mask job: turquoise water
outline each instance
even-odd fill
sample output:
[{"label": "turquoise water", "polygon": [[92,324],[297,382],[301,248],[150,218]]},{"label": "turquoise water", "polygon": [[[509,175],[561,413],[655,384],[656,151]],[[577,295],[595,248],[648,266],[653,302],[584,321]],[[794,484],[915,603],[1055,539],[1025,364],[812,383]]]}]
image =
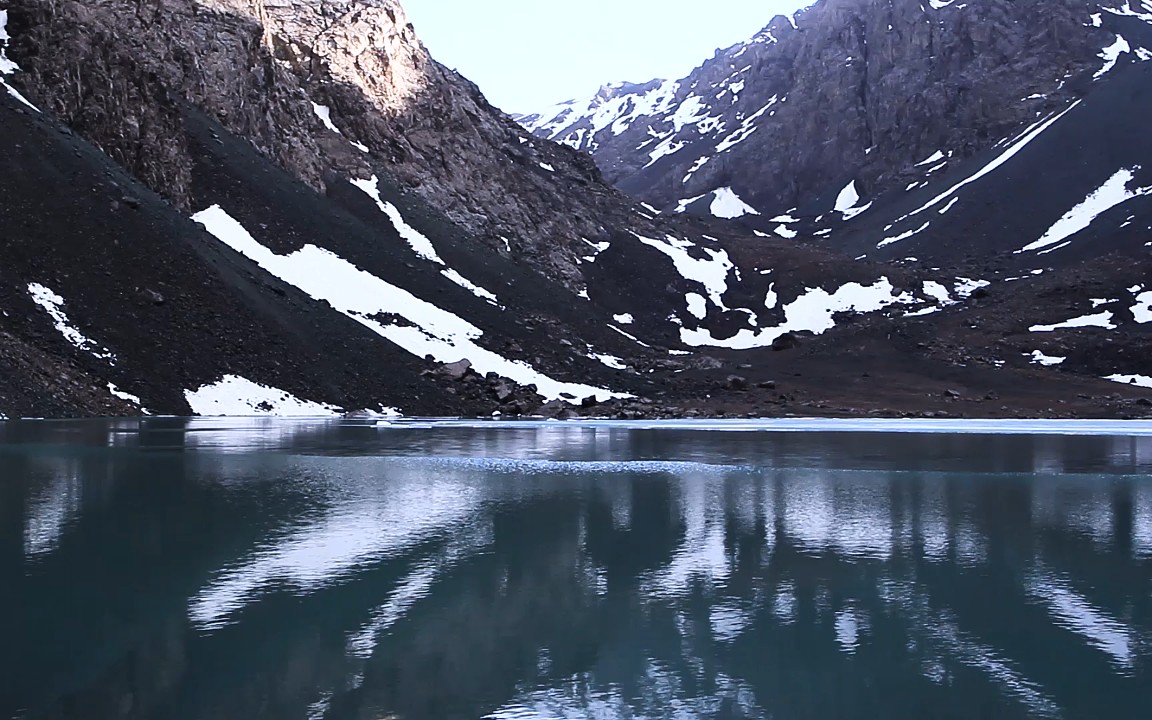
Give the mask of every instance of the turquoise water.
[{"label": "turquoise water", "polygon": [[1142,425],[998,426],[963,434],[970,426],[939,425],[930,435],[835,424],[424,424],[376,427],[372,421],[285,422],[156,419],[142,422],[0,423],[0,718],[817,718],[1144,718],[1152,688],[1152,439]]}]

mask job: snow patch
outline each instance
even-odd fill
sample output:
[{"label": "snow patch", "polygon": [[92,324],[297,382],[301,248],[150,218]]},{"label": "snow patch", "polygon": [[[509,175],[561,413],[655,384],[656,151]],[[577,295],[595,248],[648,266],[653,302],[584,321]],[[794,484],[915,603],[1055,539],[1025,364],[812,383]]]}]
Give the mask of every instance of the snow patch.
[{"label": "snow patch", "polygon": [[[439,265],[446,266],[445,261],[439,256],[432,243],[428,238],[406,222],[397,208],[392,204],[382,200],[379,191],[379,179],[374,175],[370,180],[352,179],[351,184],[361,190],[374,200],[378,207],[389,219],[397,232],[417,255]],[[499,305],[496,295],[469,281],[452,268],[440,272],[444,277],[492,304]]]},{"label": "snow patch", "polygon": [[675,140],[674,136],[670,136],[658,144],[649,154],[650,161],[643,167],[646,168],[651,166],[664,157],[672,155],[687,147],[687,141],[679,141]]},{"label": "snow patch", "polygon": [[941,305],[951,305],[955,303],[950,294],[948,289],[941,283],[934,281],[925,281],[923,284],[923,294],[934,299]]},{"label": "snow patch", "polygon": [[[704,286],[710,299],[720,308],[724,310],[723,295],[728,291],[727,280],[730,271],[735,267],[725,250],[714,250],[668,235],[664,241],[647,238],[632,232],[635,237],[643,243],[661,252],[671,259],[678,273],[687,280],[699,283]],[[700,259],[692,256],[688,251],[694,248],[707,257]]]},{"label": "snow patch", "polygon": [[1129,189],[1128,185],[1134,180],[1139,165],[1132,168],[1123,168],[1118,171],[1101,186],[1063,216],[1038,240],[1016,251],[1015,254],[1038,250],[1061,242],[1090,226],[1099,215],[1131,199],[1152,194],[1152,187]]},{"label": "snow patch", "polygon": [[1104,62],[1104,66],[1094,74],[1093,79],[1098,79],[1108,73],[1117,65],[1120,55],[1126,53],[1131,53],[1132,49],[1129,43],[1123,36],[1117,35],[1113,44],[1103,49],[1099,55]]},{"label": "snow patch", "polygon": [[717,339],[706,329],[690,330],[681,328],[681,337],[684,344],[692,346],[713,346],[734,349],[747,349],[770,346],[774,340],[789,332],[809,332],[821,334],[835,327],[834,314],[847,311],[864,312],[873,312],[893,304],[909,301],[905,295],[896,295],[894,287],[886,276],[868,287],[857,283],[847,283],[831,293],[821,288],[809,289],[794,301],[784,306],[785,322],[779,326],[763,328],[757,331],[743,330],[731,338]]},{"label": "snow patch", "polygon": [[7,57],[6,52],[7,46],[11,38],[7,31],[8,10],[0,10],[0,83],[6,90],[10,96],[38,113],[42,111],[6,82],[3,77],[14,73],[20,70],[19,66]]},{"label": "snow patch", "polygon": [[721,140],[716,149],[717,154],[723,153],[741,143],[754,133],[758,126],[754,123],[781,100],[775,95],[768,100],[767,104],[755,113],[743,120],[739,128]]},{"label": "snow patch", "polygon": [[857,189],[855,180],[853,180],[839,193],[834,206],[834,211],[841,213],[844,221],[848,221],[867,210],[872,206],[871,202],[862,205],[858,205],[861,199]]},{"label": "snow patch", "polygon": [[331,119],[331,112],[329,107],[312,102],[311,103],[314,113],[321,121],[326,128],[335,133],[341,135],[343,134],[333,123]]},{"label": "snow patch", "polygon": [[1054,366],[1059,365],[1065,362],[1067,358],[1065,357],[1046,356],[1042,351],[1038,350],[1030,354],[1031,360],[1031,364],[1035,364],[1045,366]]},{"label": "snow patch", "polygon": [[959,190],[979,180],[1004,165],[1044,132],[1081,104],[1082,100],[1077,100],[1064,110],[1029,127],[1019,136],[998,156],[978,171],[964,180],[959,182],[930,200],[920,207],[897,220],[898,223],[923,212],[954,196]]},{"label": "snow patch", "polygon": [[1116,374],[1103,378],[1113,382],[1148,388],[1152,388],[1152,377],[1140,375],[1133,375]]},{"label": "snow patch", "polygon": [[689,313],[698,319],[703,320],[707,314],[707,300],[703,296],[696,293],[687,293],[685,297],[687,308]]},{"label": "snow patch", "polygon": [[195,415],[242,417],[265,415],[283,417],[328,417],[340,415],[339,407],[302,400],[282,390],[256,383],[236,375],[226,375],[222,380],[202,387],[195,391],[185,390],[185,398]]},{"label": "snow patch", "polygon": [[15,99],[28,107],[38,113],[41,112],[39,108],[28,100],[18,91],[1,78],[0,79],[0,85],[3,85],[11,97]]},{"label": "snow patch", "polygon": [[926,221],[921,227],[883,240],[877,244],[877,248],[881,248],[910,238],[924,231],[930,226],[930,221]]},{"label": "snow patch", "polygon": [[27,287],[28,292],[34,302],[47,312],[52,319],[55,328],[72,346],[91,354],[98,359],[106,361],[111,365],[116,365],[116,356],[111,352],[83,334],[70,320],[63,309],[65,303],[64,298],[45,286],[38,283],[30,283]]},{"label": "snow patch", "polygon": [[937,163],[946,158],[942,151],[938,150],[936,152],[926,159],[915,164],[916,167],[920,167]]},{"label": "snow patch", "polygon": [[1136,304],[1130,309],[1136,322],[1142,324],[1152,323],[1152,291],[1141,293],[1135,297]]},{"label": "snow patch", "polygon": [[1111,8],[1105,7],[1101,9],[1114,15],[1136,17],[1148,23],[1152,24],[1152,0],[1140,0],[1140,3],[1146,12],[1141,13],[1133,9],[1126,4],[1120,8]]},{"label": "snow patch", "polygon": [[461,275],[454,269],[449,268],[441,271],[441,275],[480,298],[485,300],[493,305],[500,305],[497,296],[489,291],[473,283]]},{"label": "snow patch", "polygon": [[440,257],[429,239],[406,222],[397,208],[392,204],[382,200],[379,191],[379,178],[374,175],[370,180],[352,179],[350,183],[372,198],[379,208],[389,219],[398,233],[416,254],[425,259],[438,264],[445,265],[444,261]]},{"label": "snow patch", "polygon": [[589,353],[588,357],[598,361],[610,368],[616,370],[626,370],[628,365],[620,358],[612,355],[593,353]]},{"label": "snow patch", "polygon": [[109,382],[107,386],[109,393],[114,397],[132,404],[138,407],[144,415],[148,415],[152,414],[147,409],[143,408],[141,399],[137,396],[122,391],[113,383]]},{"label": "snow patch", "polygon": [[[536,384],[541,395],[551,400],[558,399],[564,394],[582,398],[594,395],[603,400],[622,395],[588,385],[562,382],[547,376],[523,362],[510,360],[476,344],[483,331],[467,321],[357,267],[327,250],[310,244],[286,256],[278,255],[259,243],[217,204],[192,217],[218,239],[278,278],[298,288],[315,299],[323,301],[411,354],[422,358],[429,354],[441,363],[469,359],[478,373],[494,372],[524,385]],[[403,324],[396,324],[392,317],[398,317]]]},{"label": "snow patch", "polygon": [[627,314],[614,315],[613,320],[617,323],[623,325],[632,325],[635,321],[633,315],[625,313]]},{"label": "snow patch", "polygon": [[1106,329],[1114,329],[1117,327],[1113,322],[1114,314],[1110,311],[1106,311],[1101,313],[1083,316],[1075,318],[1059,323],[1051,325],[1038,325],[1030,327],[1030,332],[1050,332],[1061,329],[1065,329],[1087,327],[1100,327]]},{"label": "snow patch", "polygon": [[611,242],[606,242],[596,243],[583,238],[582,239],[584,243],[593,249],[592,255],[582,257],[582,259],[588,262],[594,263],[600,254],[606,250],[611,246]]},{"label": "snow patch", "polygon": [[677,206],[674,210],[674,213],[681,214],[687,211],[688,207],[701,199],[705,195],[700,195],[693,197],[679,200]]},{"label": "snow patch", "polygon": [[6,53],[7,46],[11,38],[7,31],[8,14],[8,10],[0,10],[0,76],[11,74],[20,70],[19,66],[14,62],[7,58]]},{"label": "snow patch", "polygon": [[846,212],[857,204],[860,199],[855,180],[853,180],[841,190],[835,202],[834,210],[842,213]]},{"label": "snow patch", "polygon": [[713,215],[720,218],[732,219],[748,215],[760,215],[759,211],[742,201],[740,197],[729,187],[724,187],[716,190],[710,210]]},{"label": "snow patch", "polygon": [[[643,347],[651,349],[652,346],[642,341],[635,336],[614,325],[608,324],[607,327],[617,333]],[[627,395],[617,395],[617,397],[634,397]]]},{"label": "snow patch", "polygon": [[988,287],[992,284],[988,281],[971,279],[962,277],[956,279],[957,281],[954,286],[953,290],[956,295],[961,298],[966,299],[978,290],[984,288]]}]

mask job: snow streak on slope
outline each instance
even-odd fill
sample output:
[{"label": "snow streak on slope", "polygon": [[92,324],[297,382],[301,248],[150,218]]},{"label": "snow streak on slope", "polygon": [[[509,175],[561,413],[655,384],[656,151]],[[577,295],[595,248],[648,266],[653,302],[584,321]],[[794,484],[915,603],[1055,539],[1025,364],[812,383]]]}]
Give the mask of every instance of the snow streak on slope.
[{"label": "snow streak on slope", "polygon": [[228,375],[216,383],[204,386],[197,390],[185,390],[185,398],[195,415],[240,417],[262,415],[285,417],[318,417],[339,415],[339,409],[333,406],[316,403],[299,399],[284,391],[256,383],[235,375]]},{"label": "snow streak on slope", "polygon": [[40,110],[4,80],[4,76],[12,74],[20,70],[19,66],[8,58],[6,54],[7,45],[11,38],[7,31],[8,10],[0,10],[0,83],[12,97],[36,112],[40,112]]},{"label": "snow streak on slope", "polygon": [[326,128],[337,134],[343,134],[332,122],[331,117],[330,108],[313,102],[311,104],[315,115],[319,118]]},{"label": "snow streak on slope", "polygon": [[[398,233],[418,255],[425,259],[442,266],[447,265],[438,254],[430,240],[406,222],[395,206],[382,200],[378,188],[379,181],[377,175],[368,180],[353,179],[350,183],[372,198],[380,209],[389,219]],[[492,304],[499,304],[496,295],[476,285],[462,276],[455,269],[446,269],[440,273],[453,282]]]},{"label": "snow streak on slope", "polygon": [[19,66],[7,58],[6,53],[7,42],[11,39],[7,31],[8,10],[0,10],[0,75],[5,75],[10,74],[19,70]]},{"label": "snow streak on slope", "polygon": [[1143,8],[1145,12],[1141,12],[1134,10],[1130,7],[1130,3],[1125,5],[1120,8],[1100,8],[1104,11],[1118,16],[1128,16],[1140,19],[1152,25],[1152,0],[1139,0],[1139,5]]},{"label": "snow streak on slope", "polygon": [[27,289],[34,302],[42,308],[52,318],[55,328],[70,344],[79,349],[91,353],[94,357],[106,361],[112,365],[116,365],[116,356],[85,335],[72,323],[63,309],[65,302],[63,298],[48,288],[38,283],[30,283]]},{"label": "snow streak on slope", "polygon": [[[333,124],[331,117],[331,111],[329,107],[311,102],[314,114],[318,117],[326,128],[338,135],[345,135],[342,131]],[[369,153],[370,151],[368,147],[360,143],[353,140],[349,140],[350,144],[357,149],[364,153]]]},{"label": "snow streak on slope", "polygon": [[113,383],[109,382],[107,385],[108,392],[114,397],[138,407],[143,415],[149,415],[153,414],[148,409],[143,407],[142,400],[138,396],[122,391]]},{"label": "snow streak on slope", "polygon": [[1066,109],[1048,119],[1035,124],[1027,130],[1001,154],[977,172],[938,195],[923,205],[896,222],[900,222],[923,212],[954,196],[958,191],[988,175],[1004,165],[1044,132],[1074,109],[1079,106],[1082,101],[1078,100]]},{"label": "snow streak on slope", "polygon": [[1101,313],[1074,318],[1063,322],[1050,325],[1038,325],[1030,327],[1030,332],[1052,332],[1056,330],[1089,327],[1098,327],[1106,329],[1113,329],[1117,327],[1113,322],[1114,314],[1110,311],[1105,311]]},{"label": "snow streak on slope", "polygon": [[[418,357],[430,355],[438,361],[449,362],[468,359],[480,374],[494,372],[524,385],[535,384],[540,394],[553,401],[565,394],[581,399],[593,395],[601,400],[626,396],[601,388],[554,380],[522,362],[509,360],[475,343],[484,332],[465,320],[358,268],[327,250],[309,244],[288,256],[279,256],[260,244],[235,220],[217,205],[192,216],[215,237],[255,262],[268,272],[337,310]],[[389,316],[401,317],[406,325],[395,325]]]},{"label": "snow streak on slope", "polygon": [[1062,217],[1038,240],[1015,252],[1018,254],[1042,249],[1061,242],[1086,228],[1101,214],[1131,199],[1152,194],[1152,187],[1129,189],[1128,185],[1133,181],[1135,172],[1139,170],[1139,166],[1129,169],[1121,169],[1100,187]]}]

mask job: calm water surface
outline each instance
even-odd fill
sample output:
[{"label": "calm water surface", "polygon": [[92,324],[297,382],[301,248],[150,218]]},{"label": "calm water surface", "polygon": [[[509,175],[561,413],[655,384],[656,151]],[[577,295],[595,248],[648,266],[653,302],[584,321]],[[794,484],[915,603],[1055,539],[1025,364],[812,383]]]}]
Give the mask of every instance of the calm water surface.
[{"label": "calm water surface", "polygon": [[0,424],[0,718],[312,719],[561,718],[742,718],[803,719],[1148,718],[1152,688],[1152,437],[777,432],[595,425],[376,427],[370,422],[158,421]]}]

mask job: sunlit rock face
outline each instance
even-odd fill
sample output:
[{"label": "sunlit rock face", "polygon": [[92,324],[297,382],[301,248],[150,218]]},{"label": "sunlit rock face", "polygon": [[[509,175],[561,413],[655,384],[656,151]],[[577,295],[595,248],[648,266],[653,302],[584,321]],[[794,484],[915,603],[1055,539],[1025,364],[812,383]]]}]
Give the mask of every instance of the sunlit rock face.
[{"label": "sunlit rock face", "polygon": [[[307,0],[165,0],[145,8],[133,3],[66,0],[15,0],[10,4],[25,87],[52,112],[98,145],[149,186],[185,210],[190,210],[192,156],[184,141],[183,116],[190,108],[203,111],[313,188],[324,191],[352,176],[384,175],[423,198],[490,249],[512,255],[575,290],[584,286],[579,268],[586,241],[601,242],[628,230],[648,230],[636,217],[633,203],[611,189],[587,156],[532,139],[526,131],[490,105],[473,83],[438,64],[425,50],[399,4],[390,0],[311,1]],[[332,128],[319,120],[312,103],[322,107]]]}]

